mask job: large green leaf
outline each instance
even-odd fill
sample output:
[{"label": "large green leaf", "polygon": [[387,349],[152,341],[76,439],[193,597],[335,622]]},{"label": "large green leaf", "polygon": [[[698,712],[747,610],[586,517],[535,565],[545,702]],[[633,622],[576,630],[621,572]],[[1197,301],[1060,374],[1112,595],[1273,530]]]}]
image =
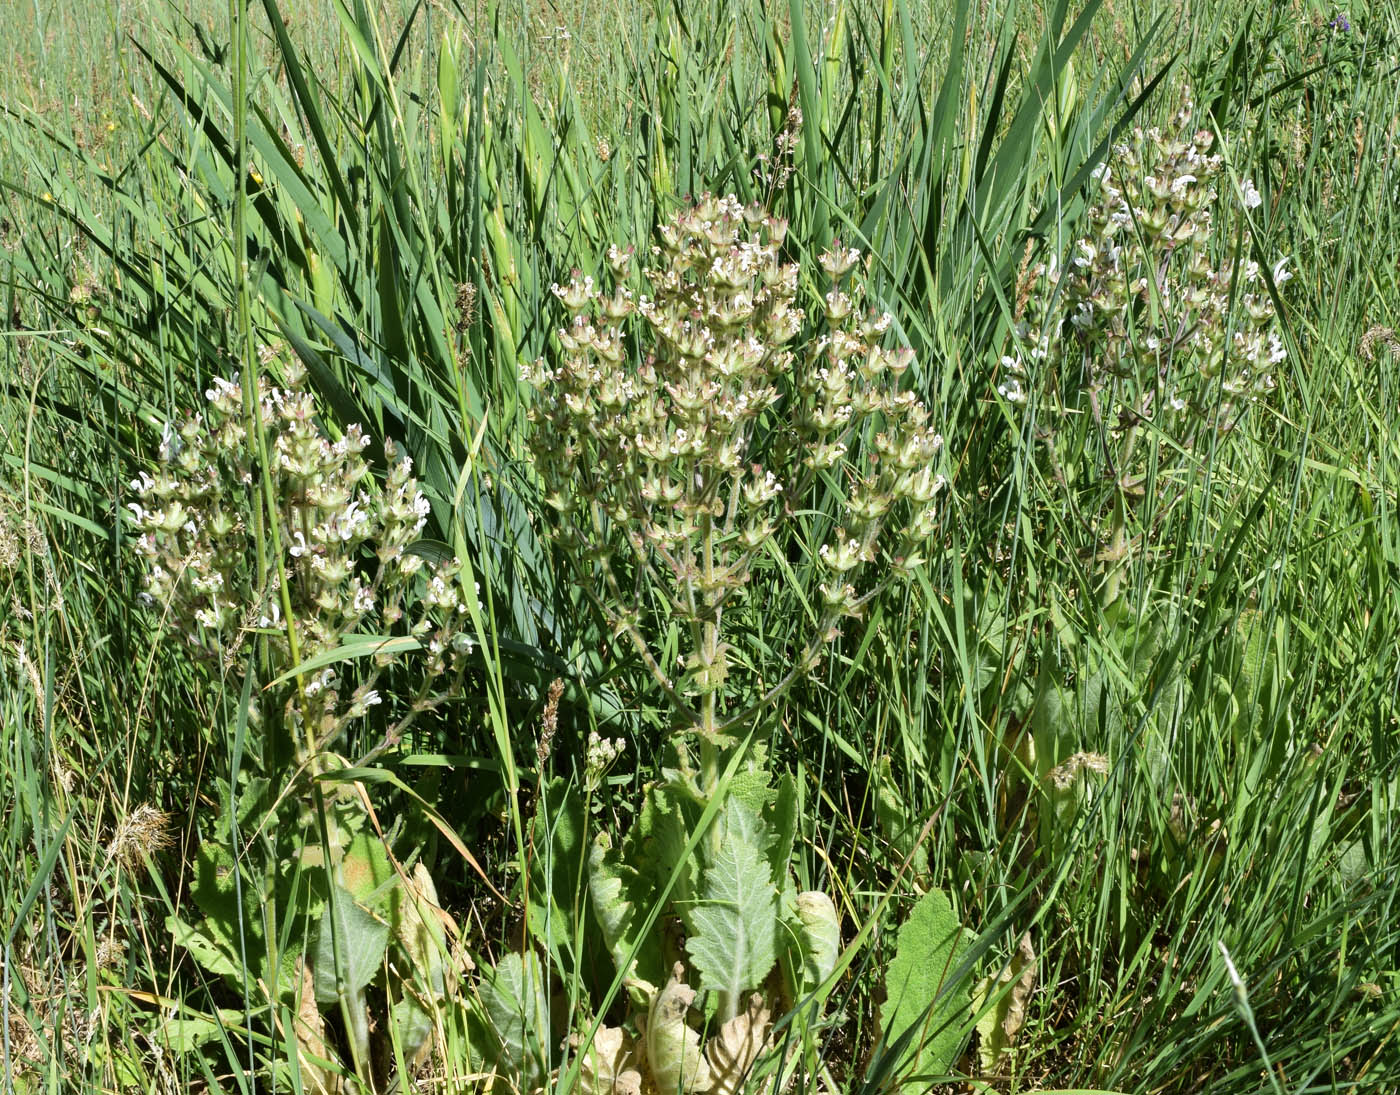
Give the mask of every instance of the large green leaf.
[{"label": "large green leaf", "polygon": [[691,933],[686,945],[695,969],[699,972],[702,986],[733,996],[762,984],[778,957],[779,895],[758,839],[767,828],[745,808],[732,802],[726,809],[725,835],[704,874],[699,900],[689,915]]},{"label": "large green leaf", "polygon": [[242,966],[234,954],[219,940],[209,933],[191,925],[173,915],[167,918],[166,926],[176,944],[185,948],[205,970],[235,983],[241,978]]},{"label": "large green leaf", "polygon": [[546,1071],[547,1063],[544,1056],[550,1043],[550,1023],[549,1002],[544,980],[542,964],[536,954],[528,951],[524,956],[514,953],[505,956],[485,979],[482,994],[488,1018],[499,1044],[498,1069],[508,1077],[522,1079],[527,1091],[538,1084]]},{"label": "large green leaf", "polygon": [[652,932],[640,937],[657,892],[648,878],[623,861],[611,845],[606,833],[601,833],[594,841],[589,851],[588,886],[593,911],[617,970],[627,970],[633,979],[646,982],[654,989],[665,979],[664,960],[659,933]]},{"label": "large green leaf", "polygon": [[960,955],[967,944],[966,933],[942,890],[930,890],[915,905],[898,934],[896,952],[887,969],[885,979],[886,998],[879,1012],[886,1050],[912,1066],[912,1077],[903,1083],[903,1092],[927,1091],[931,1077],[946,1074],[954,1064],[970,1023],[970,995],[966,985],[952,980]]},{"label": "large green leaf", "polygon": [[162,1023],[156,1039],[161,1046],[176,1054],[186,1054],[218,1038],[223,1030],[240,1025],[244,1020],[243,1012],[232,1009],[219,1009],[217,1017],[195,1013],[169,1018]]},{"label": "large green leaf", "polygon": [[316,999],[322,1003],[336,1002],[343,995],[355,995],[371,982],[381,966],[389,938],[389,925],[358,903],[342,886],[332,886],[323,914],[314,950],[313,967]]},{"label": "large green leaf", "polygon": [[796,921],[794,928],[797,936],[801,966],[798,971],[797,988],[799,992],[809,992],[818,988],[834,971],[841,950],[840,917],[832,900],[822,891],[806,891],[795,898]]},{"label": "large green leaf", "polygon": [[669,897],[681,908],[686,908],[694,898],[697,884],[695,863],[685,850],[703,809],[688,790],[676,781],[669,781],[649,787],[637,824],[628,836],[628,850],[637,853],[627,857],[646,873],[653,885],[663,886],[679,863],[681,870]]}]

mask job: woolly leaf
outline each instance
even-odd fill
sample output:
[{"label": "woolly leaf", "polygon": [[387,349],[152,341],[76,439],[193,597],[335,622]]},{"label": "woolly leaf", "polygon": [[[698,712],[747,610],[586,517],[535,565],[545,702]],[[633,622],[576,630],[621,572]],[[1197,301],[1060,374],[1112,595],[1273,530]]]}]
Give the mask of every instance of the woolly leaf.
[{"label": "woolly leaf", "polygon": [[[752,842],[737,834],[743,831],[743,824],[731,824],[712,864],[705,871],[700,899],[688,917],[692,933],[685,944],[704,988],[735,994],[762,984],[776,961],[778,952],[778,896],[766,858]],[[731,821],[740,822],[748,812],[742,808],[731,815]]]},{"label": "woolly leaf", "polygon": [[695,999],[695,991],[680,981],[684,968],[677,962],[666,985],[653,999],[645,1025],[647,1060],[656,1089],[667,1094],[708,1092],[712,1083],[710,1068],[702,1053],[700,1035],[686,1023],[687,1014]]},{"label": "woolly leaf", "polygon": [[393,1021],[406,1057],[412,1062],[426,1053],[434,1027],[432,1009],[445,999],[451,962],[451,955],[442,918],[447,916],[437,908],[438,897],[432,878],[423,863],[419,861],[401,891],[394,926],[396,939],[408,960],[406,969],[398,971],[410,983],[399,988],[399,998],[393,1008]]},{"label": "woolly leaf", "polygon": [[212,1041],[219,1036],[221,1030],[240,1025],[244,1019],[243,1012],[232,1009],[219,1009],[218,1017],[199,1015],[169,1018],[162,1021],[154,1039],[163,1047],[176,1054],[186,1054]]},{"label": "woolly leaf", "polygon": [[321,920],[313,955],[315,998],[322,1003],[336,1002],[343,994],[354,995],[370,983],[380,968],[389,940],[389,925],[356,902],[351,894],[337,884],[331,888]]},{"label": "woolly leaf", "polygon": [[529,951],[523,957],[517,953],[506,955],[486,979],[483,988],[483,997],[488,1017],[499,1044],[497,1067],[508,1076],[520,1076],[526,1089],[532,1089],[540,1083],[546,1070],[541,1053],[549,1044],[550,1014],[542,967],[537,955]]},{"label": "woolly leaf", "polygon": [[706,1054],[712,1077],[711,1095],[741,1095],[755,1063],[767,1044],[771,1014],[769,1009],[763,1006],[763,998],[755,993],[750,998],[747,1010],[726,1022],[709,1040],[706,1047]]},{"label": "woolly leaf", "polygon": [[741,770],[729,784],[722,815],[716,823],[723,832],[737,826],[741,835],[767,856],[774,881],[785,879],[789,869],[796,832],[798,816],[796,784],[790,775],[783,775],[775,786],[769,786],[769,772],[759,768]]},{"label": "woolly leaf", "polygon": [[[586,1050],[582,1052],[578,1089],[579,1095],[640,1095],[642,1088],[642,1075],[635,1065],[635,1050],[631,1039],[622,1028],[601,1026]],[[573,1040],[576,1045],[579,1039],[576,1035]]]},{"label": "woolly leaf", "polygon": [[391,1010],[391,1021],[405,1058],[411,1064],[416,1064],[429,1048],[434,1028],[433,1014],[415,996],[405,995],[395,1002]]},{"label": "woolly leaf", "polygon": [[912,1064],[913,1077],[901,1087],[907,1093],[927,1091],[929,1077],[946,1074],[957,1059],[970,1011],[970,998],[965,986],[949,982],[966,942],[965,933],[944,892],[932,889],[916,903],[897,936],[896,952],[887,969],[885,979],[886,998],[879,1011],[884,1044]]},{"label": "woolly leaf", "polygon": [[293,1020],[297,1057],[302,1089],[312,1095],[338,1095],[343,1089],[340,1074],[334,1065],[334,1054],[326,1039],[326,1024],[315,999],[314,974],[309,965],[301,964],[298,971],[295,1015]]},{"label": "woolly leaf", "polygon": [[807,891],[796,896],[796,907],[802,964],[798,986],[800,992],[810,992],[819,986],[833,972],[840,953],[840,918],[832,900],[822,891]]},{"label": "woolly leaf", "polygon": [[210,973],[236,981],[240,975],[242,965],[223,943],[173,915],[167,918],[166,925],[175,943],[186,948],[201,966]]},{"label": "woolly leaf", "polygon": [[796,783],[791,775],[784,774],[779,779],[773,795],[762,811],[762,817],[774,836],[769,858],[775,880],[785,878],[790,867],[798,822],[798,807]]},{"label": "woolly leaf", "polygon": [[685,788],[674,782],[655,784],[649,788],[634,833],[629,834],[629,843],[635,845],[636,854],[627,857],[647,874],[649,882],[655,887],[664,886],[675,866],[681,864],[680,873],[670,894],[670,900],[683,909],[695,898],[696,866],[693,856],[684,855],[686,846],[702,812],[702,808]]},{"label": "woolly leaf", "polygon": [[397,880],[383,841],[372,833],[361,831],[353,836],[346,847],[339,864],[340,882],[358,903],[381,912]]},{"label": "woolly leaf", "polygon": [[660,933],[653,931],[643,939],[632,965],[628,967],[628,957],[637,941],[654,900],[654,892],[649,881],[630,866],[624,863],[612,848],[606,833],[600,833],[590,849],[588,886],[592,907],[606,945],[617,968],[636,980],[647,982],[652,992],[663,981],[664,967]]},{"label": "woolly leaf", "polygon": [[403,889],[394,922],[397,941],[411,961],[414,974],[424,987],[439,998],[447,992],[447,971],[451,964],[451,955],[444,924],[450,918],[438,908],[438,895],[431,875],[423,863],[418,862]]},{"label": "woolly leaf", "polygon": [[974,1010],[983,1012],[976,1025],[979,1036],[979,1054],[984,1072],[990,1074],[998,1071],[1001,1059],[1012,1045],[1025,1021],[1025,1008],[1036,979],[1036,957],[1028,931],[1023,936],[1016,952],[1006,966],[995,975],[982,979],[976,986]]}]

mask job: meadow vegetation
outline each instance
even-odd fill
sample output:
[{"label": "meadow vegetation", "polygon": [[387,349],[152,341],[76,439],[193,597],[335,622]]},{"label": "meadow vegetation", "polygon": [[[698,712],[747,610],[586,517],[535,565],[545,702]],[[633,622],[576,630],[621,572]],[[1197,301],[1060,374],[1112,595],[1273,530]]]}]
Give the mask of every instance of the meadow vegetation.
[{"label": "meadow vegetation", "polygon": [[1400,10],[1205,0],[904,0],[504,3],[457,0],[20,0],[0,29],[0,436],[0,1069],[6,1091],[745,1093],[1388,1092],[1400,1085],[1400,173]]}]

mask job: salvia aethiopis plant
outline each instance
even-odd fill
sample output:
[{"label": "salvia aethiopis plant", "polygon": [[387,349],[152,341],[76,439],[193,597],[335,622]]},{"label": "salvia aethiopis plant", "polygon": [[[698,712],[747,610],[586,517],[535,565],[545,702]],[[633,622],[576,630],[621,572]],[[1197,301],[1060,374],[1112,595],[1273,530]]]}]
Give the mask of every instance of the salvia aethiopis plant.
[{"label": "salvia aethiopis plant", "polygon": [[[256,682],[248,723],[265,738],[286,731],[288,749],[268,749],[259,776],[228,788],[228,810],[236,818],[257,810],[269,853],[261,875],[228,840],[232,817],[205,838],[188,889],[203,916],[196,925],[171,917],[171,933],[212,973],[234,978],[246,961],[276,1003],[294,1006],[303,1085],[316,1092],[340,1090],[318,1004],[339,1010],[356,1075],[373,1087],[378,1057],[371,1046],[371,991],[383,992],[396,1043],[412,1062],[428,1051],[436,1011],[452,990],[449,920],[437,909],[436,888],[423,863],[397,867],[381,837],[369,831],[364,807],[349,791],[326,798],[312,777],[345,765],[335,756],[351,723],[382,714],[383,738],[358,764],[396,743],[412,721],[458,693],[474,643],[465,626],[469,613],[456,561],[431,566],[414,547],[429,509],[407,460],[386,443],[387,477],[377,483],[362,454],[369,441],[358,425],[331,441],[319,423],[299,365],[283,362],[281,388],[260,377],[255,387],[217,378],[206,393],[207,408],[166,430],[157,467],[131,484],[139,499],[129,506],[148,567],[146,596],[165,620],[201,651],[220,658],[235,678],[249,665]],[[422,681],[408,696],[385,700],[376,686],[384,671],[415,653],[422,655]],[[296,847],[276,838],[279,830],[318,834]],[[265,641],[257,657],[240,656],[252,634]],[[275,815],[294,810],[296,825],[280,827]]]},{"label": "salvia aethiopis plant", "polygon": [[[1227,431],[1249,404],[1274,388],[1276,370],[1285,355],[1272,302],[1256,262],[1216,262],[1219,248],[1212,211],[1224,159],[1209,153],[1214,140],[1209,130],[1191,131],[1192,109],[1189,103],[1176,115],[1170,131],[1137,129],[1096,172],[1099,194],[1085,214],[1086,233],[1074,243],[1063,266],[1054,258],[1036,270],[1044,285],[1030,295],[1015,356],[1008,355],[1003,393],[1014,402],[1024,400],[1030,363],[1043,360],[1053,368],[1034,370],[1038,376],[1078,381],[1106,412],[1121,412],[1104,420],[1105,428],[1121,433],[1144,416],[1182,415]],[[1247,180],[1241,195],[1246,206],[1257,204],[1257,193]],[[1282,261],[1272,270],[1275,285],[1289,277]]]},{"label": "salvia aethiopis plant", "polygon": [[[815,665],[821,650],[893,574],[915,568],[938,522],[942,441],[923,402],[901,385],[914,354],[895,342],[892,316],[867,309],[855,251],[835,242],[806,273],[781,258],[788,226],[759,207],[707,195],[660,226],[650,268],[637,276],[630,251],[609,249],[607,285],[580,273],[554,290],[570,317],[552,361],[537,361],[524,375],[533,388],[531,445],[547,501],[559,513],[553,534],[597,609],[631,643],[674,708],[682,766],[649,788],[639,819],[619,845],[600,833],[589,856],[589,894],[604,936],[637,1007],[637,1041],[604,1027],[582,1058],[585,1077],[634,1068],[664,1090],[736,1092],[769,1043],[768,1016],[775,1006],[804,1007],[793,1049],[817,1067],[810,1031],[820,1008],[808,1006],[835,968],[840,945],[839,915],[824,893],[798,892],[789,867],[797,820],[791,779],[771,788],[757,756],[746,757],[728,796],[693,854],[684,848],[719,789],[718,757],[744,726]],[[774,541],[809,544],[820,593],[811,631],[776,684],[739,700],[725,625],[746,598],[756,562]],[[675,678],[647,637],[664,634],[673,621],[682,624],[681,673]],[[704,1037],[687,1018],[701,994],[713,1020]],[[646,911],[661,901],[668,913],[646,938],[639,934]],[[803,509],[831,516],[785,530]],[[689,767],[688,743],[699,738],[700,771]],[[801,285],[812,287],[813,316],[803,306]]]},{"label": "salvia aethiopis plant", "polygon": [[[363,452],[369,441],[357,424],[333,442],[320,429],[300,365],[287,364],[282,388],[260,378],[255,413],[247,414],[239,382],[216,378],[206,393],[207,410],[166,429],[158,467],[132,483],[139,499],[128,506],[140,534],[135,547],[148,561],[146,596],[190,642],[231,662],[251,634],[266,635],[274,676],[332,654],[353,634],[401,632],[426,654],[424,684],[385,736],[393,742],[413,718],[441,703],[453,691],[474,643],[463,627],[468,614],[456,561],[430,567],[411,549],[425,522],[429,504],[411,474],[411,463],[386,442],[387,477],[382,485],[371,482]],[[386,644],[353,688],[341,679],[342,662],[303,672],[286,694],[285,715],[301,760],[309,761],[382,699],[375,685],[384,669],[403,655],[406,643]],[[270,489],[254,490],[255,478],[270,478]]]},{"label": "salvia aethiopis plant", "polygon": [[[1116,492],[1115,513],[1103,557],[1117,562],[1124,555],[1124,500],[1140,496],[1146,453],[1137,447],[1147,424],[1153,436],[1169,437],[1185,450],[1233,428],[1248,407],[1275,387],[1275,373],[1285,354],[1268,282],[1276,288],[1290,277],[1281,260],[1267,279],[1255,261],[1239,261],[1220,238],[1213,212],[1224,165],[1208,130],[1192,131],[1193,107],[1188,100],[1166,129],[1137,129],[1096,172],[1098,194],[1085,213],[1085,234],[1073,243],[1063,264],[1054,257],[1031,272],[1011,352],[1004,357],[1000,394],[1014,405],[1034,399],[1041,423],[1048,423],[1058,478],[1074,478],[1067,465],[1083,453],[1106,452]],[[1238,195],[1246,209],[1259,204],[1258,193],[1247,179]],[[1074,422],[1087,423],[1099,439],[1088,445]]]},{"label": "salvia aethiopis plant", "polygon": [[[787,226],[758,207],[708,195],[661,226],[652,266],[634,292],[629,251],[609,250],[611,290],[581,273],[554,291],[570,315],[553,362],[539,361],[524,376],[538,394],[530,412],[533,454],[550,505],[559,512],[554,534],[592,599],[618,633],[626,634],[677,711],[682,729],[700,735],[703,756],[709,756],[731,730],[812,666],[822,644],[836,635],[842,615],[857,612],[883,572],[914,566],[936,524],[941,440],[923,403],[898,383],[912,362],[912,350],[890,343],[892,317],[865,310],[862,287],[849,277],[860,256],[838,242],[822,255],[815,275],[824,292],[813,332],[799,302],[799,268],[780,259]],[[744,596],[755,559],[819,482],[837,496],[837,515],[819,548],[821,612],[807,647],[798,653],[792,673],[747,709],[724,716],[718,703],[731,667],[723,630],[726,610]],[[690,645],[677,680],[648,645],[643,616],[684,623]]]}]

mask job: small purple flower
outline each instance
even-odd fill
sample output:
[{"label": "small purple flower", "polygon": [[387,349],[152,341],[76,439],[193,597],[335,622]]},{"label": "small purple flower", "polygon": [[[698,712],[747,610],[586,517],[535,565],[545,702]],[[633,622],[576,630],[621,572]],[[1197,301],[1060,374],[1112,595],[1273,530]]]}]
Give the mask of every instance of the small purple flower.
[{"label": "small purple flower", "polygon": [[1350,32],[1351,26],[1345,13],[1339,13],[1332,21],[1330,25],[1331,27],[1344,33]]}]

